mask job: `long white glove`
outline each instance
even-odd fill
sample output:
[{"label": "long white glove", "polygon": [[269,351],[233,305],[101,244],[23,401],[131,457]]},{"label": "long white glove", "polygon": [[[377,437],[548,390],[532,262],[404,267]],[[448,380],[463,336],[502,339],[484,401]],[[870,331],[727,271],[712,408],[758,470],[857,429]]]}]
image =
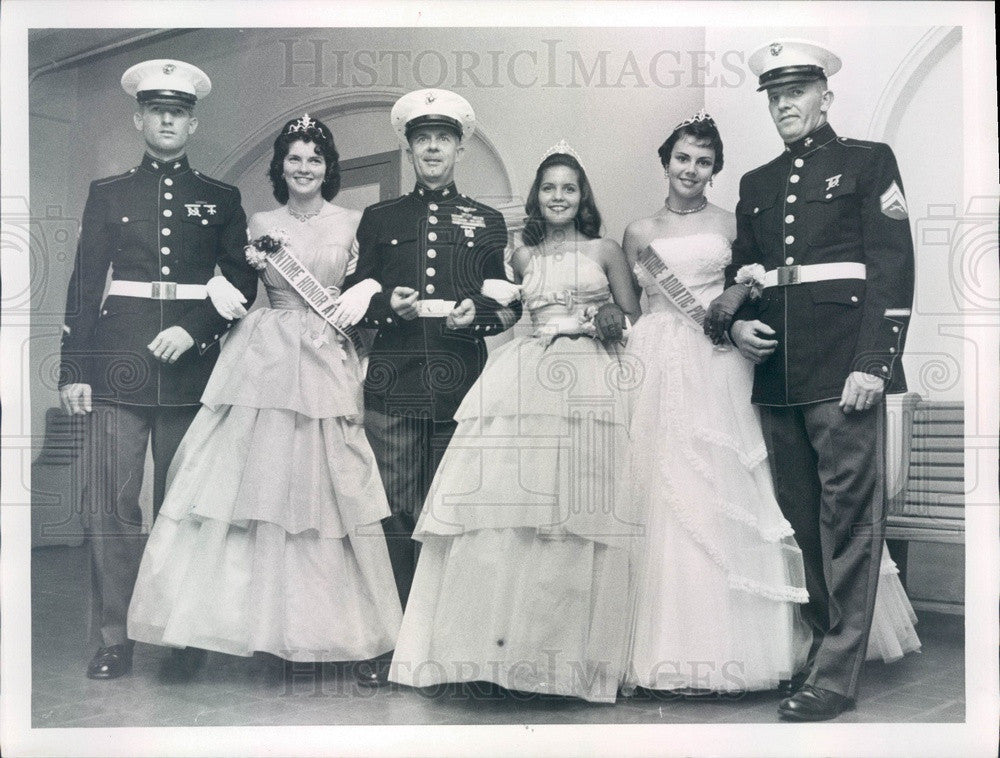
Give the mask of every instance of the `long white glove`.
[{"label": "long white glove", "polygon": [[361,281],[349,288],[338,297],[332,316],[337,326],[343,328],[357,324],[363,317],[369,306],[370,300],[375,293],[381,291],[381,284],[373,279],[369,278]]},{"label": "long white glove", "polygon": [[207,282],[206,289],[214,307],[221,316],[229,320],[243,318],[247,313],[243,305],[247,302],[245,296],[223,276],[217,275]]},{"label": "long white glove", "polygon": [[516,299],[521,297],[521,287],[503,279],[484,279],[481,290],[481,294],[498,302],[503,306],[507,306]]}]

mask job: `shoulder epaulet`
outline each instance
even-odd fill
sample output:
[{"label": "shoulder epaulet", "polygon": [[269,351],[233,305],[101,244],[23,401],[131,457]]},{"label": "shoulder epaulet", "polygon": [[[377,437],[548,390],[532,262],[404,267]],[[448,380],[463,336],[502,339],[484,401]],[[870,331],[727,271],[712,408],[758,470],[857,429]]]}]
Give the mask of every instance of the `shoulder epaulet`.
[{"label": "shoulder epaulet", "polygon": [[875,141],[863,140],[846,137],[838,137],[836,142],[848,147],[854,147],[871,150],[876,149],[891,149],[887,143]]},{"label": "shoulder epaulet", "polygon": [[228,192],[234,192],[238,191],[236,187],[230,184],[225,183],[207,176],[197,170],[191,169],[194,176],[206,183]]},{"label": "shoulder epaulet", "polygon": [[96,180],[92,183],[96,186],[104,186],[123,179],[133,176],[138,169],[135,167],[120,174]]},{"label": "shoulder epaulet", "polygon": [[380,201],[369,206],[364,211],[375,210],[380,210],[391,207],[405,200],[409,195],[403,195],[398,197]]},{"label": "shoulder epaulet", "polygon": [[764,170],[769,168],[781,161],[785,154],[780,154],[770,161],[758,167],[747,172],[743,175],[747,177]]},{"label": "shoulder epaulet", "polygon": [[846,147],[851,147],[871,150],[879,147],[882,143],[871,141],[860,140],[841,136],[842,137],[837,137],[837,142]]}]

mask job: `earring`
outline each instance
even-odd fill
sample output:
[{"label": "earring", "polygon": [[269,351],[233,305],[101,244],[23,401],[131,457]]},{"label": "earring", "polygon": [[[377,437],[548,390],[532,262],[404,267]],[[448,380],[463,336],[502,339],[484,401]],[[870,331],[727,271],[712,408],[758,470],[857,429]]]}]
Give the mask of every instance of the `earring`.
[{"label": "earring", "polygon": [[710,177],[709,183],[708,183],[710,187],[713,186],[714,186],[714,177]]},{"label": "earring", "polygon": [[664,177],[669,179],[669,171],[665,166],[664,171]]}]

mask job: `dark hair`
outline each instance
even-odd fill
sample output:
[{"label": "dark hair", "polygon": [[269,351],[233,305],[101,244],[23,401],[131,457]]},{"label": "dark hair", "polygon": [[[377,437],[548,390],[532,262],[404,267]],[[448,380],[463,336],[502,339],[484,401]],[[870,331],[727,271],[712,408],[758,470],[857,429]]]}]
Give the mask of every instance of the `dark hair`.
[{"label": "dark hair", "polygon": [[557,166],[564,166],[576,172],[578,178],[580,193],[580,202],[574,222],[580,233],[591,239],[599,237],[601,225],[601,216],[593,198],[593,193],[585,171],[577,159],[567,153],[555,153],[546,157],[539,165],[525,204],[525,211],[527,216],[522,234],[522,242],[528,246],[536,246],[544,240],[546,228],[538,200],[538,194],[544,172],[549,168]]},{"label": "dark hair", "polygon": [[[273,155],[267,173],[273,187],[273,195],[280,204],[287,204],[289,196],[288,187],[283,175],[283,161],[288,154],[293,143],[297,141],[314,144],[326,162],[325,178],[321,187],[321,194],[325,201],[330,201],[338,194],[340,187],[339,155],[336,149],[333,135],[327,126],[320,121],[306,117],[288,121],[274,141]],[[303,127],[303,122],[306,118],[308,125]]]},{"label": "dark hair", "polygon": [[710,117],[705,119],[684,124],[676,128],[659,148],[658,152],[662,166],[667,167],[675,144],[683,136],[691,136],[699,146],[714,149],[715,157],[713,168],[713,175],[719,173],[723,167],[723,143],[717,127]]}]

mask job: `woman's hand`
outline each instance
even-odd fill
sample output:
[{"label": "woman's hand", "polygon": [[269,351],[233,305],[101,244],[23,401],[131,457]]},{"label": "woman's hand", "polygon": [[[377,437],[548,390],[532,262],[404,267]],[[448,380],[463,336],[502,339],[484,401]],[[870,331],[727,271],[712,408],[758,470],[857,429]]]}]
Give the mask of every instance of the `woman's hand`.
[{"label": "woman's hand", "polygon": [[594,322],[598,338],[603,342],[618,341],[622,340],[626,323],[625,313],[616,303],[605,303],[598,310],[594,318]]},{"label": "woman's hand", "polygon": [[209,280],[206,285],[206,289],[214,307],[220,315],[228,320],[243,318],[247,312],[243,306],[247,301],[245,296],[223,276],[219,275]]},{"label": "woman's hand", "polygon": [[714,344],[722,343],[736,313],[750,295],[750,288],[744,284],[734,284],[727,288],[710,303],[704,323],[704,331],[711,339]]},{"label": "woman's hand", "polygon": [[381,285],[375,280],[370,278],[359,282],[342,293],[336,300],[336,306],[332,314],[335,325],[342,329],[352,326],[360,322],[368,308],[373,295],[381,290]]}]

